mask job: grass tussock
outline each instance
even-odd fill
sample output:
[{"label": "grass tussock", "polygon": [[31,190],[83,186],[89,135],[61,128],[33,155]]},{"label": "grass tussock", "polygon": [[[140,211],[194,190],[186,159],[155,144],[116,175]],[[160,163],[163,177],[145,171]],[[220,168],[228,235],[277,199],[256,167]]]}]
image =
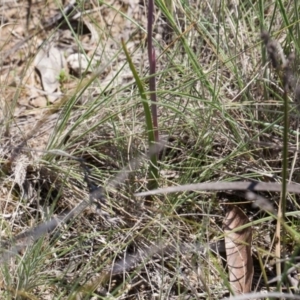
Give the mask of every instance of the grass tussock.
[{"label": "grass tussock", "polygon": [[[149,26],[148,1],[92,1],[62,3],[54,1],[3,2],[0,32],[0,124],[0,222],[1,226],[0,271],[0,298],[6,299],[219,299],[229,296],[230,286],[224,242],[223,219],[232,204],[238,205],[250,222],[243,226],[252,228],[252,253],[254,272],[251,297],[263,299],[263,291],[275,298],[282,292],[291,293],[286,298],[297,299],[299,291],[296,270],[299,247],[299,195],[288,190],[299,182],[298,146],[299,132],[299,94],[298,75],[300,36],[298,1],[196,1],[155,1],[152,21]],[[196,191],[187,189],[183,192],[158,194],[146,199],[135,195],[150,188],[180,186],[188,184],[240,181],[261,182],[261,186],[280,183],[280,189],[263,188],[254,195],[233,189]],[[154,144],[159,138],[164,144],[163,149]],[[153,31],[150,44],[147,35],[151,27]],[[157,116],[153,114],[154,103]]]}]

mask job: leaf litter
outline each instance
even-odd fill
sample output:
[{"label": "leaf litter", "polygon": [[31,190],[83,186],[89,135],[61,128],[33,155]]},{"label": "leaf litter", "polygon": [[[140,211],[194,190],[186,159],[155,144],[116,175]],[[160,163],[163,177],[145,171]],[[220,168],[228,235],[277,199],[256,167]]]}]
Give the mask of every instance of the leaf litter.
[{"label": "leaf litter", "polygon": [[[55,102],[59,96],[54,93],[60,92],[61,87],[59,83],[58,78],[64,64],[56,64],[64,59],[62,53],[71,47],[63,45],[62,38],[68,36],[67,32],[59,33],[58,38],[58,45],[51,41],[50,50],[42,50],[39,55],[38,48],[44,41],[44,37],[49,40],[47,35],[43,36],[42,31],[32,33],[34,28],[29,28],[29,36],[21,39],[20,43],[16,43],[12,48],[10,44],[5,55],[3,56],[4,60],[8,59],[11,63],[15,59],[19,65],[23,65],[28,57],[34,56],[33,65],[38,70],[41,75],[41,85],[38,89],[45,91],[44,97],[49,101],[36,102],[38,107],[45,107],[50,103]],[[119,62],[112,63],[109,67],[101,66],[103,60],[110,60],[118,52],[116,38],[122,36],[126,40],[132,32],[123,29],[133,25],[128,21],[136,12],[137,1],[123,1],[124,3],[117,1],[112,14],[106,6],[102,11],[104,20],[99,21],[100,25],[115,23],[111,31],[111,37],[105,37],[104,32],[100,39],[105,39],[105,43],[97,45],[99,39],[99,35],[95,34],[94,25],[84,20],[83,22],[90,31],[92,37],[87,42],[83,33],[81,42],[85,49],[87,61],[93,56],[97,62],[92,68],[104,67],[101,73],[95,73],[100,77],[102,76],[103,87],[118,73],[121,62],[124,57],[120,57]],[[100,188],[94,189],[93,185],[89,182],[89,175],[85,175],[85,180],[90,191],[89,200],[83,200],[72,210],[62,215],[59,215],[26,232],[16,235],[11,244],[4,243],[6,247],[12,245],[9,251],[3,254],[3,260],[8,260],[13,255],[19,254],[22,249],[46,234],[56,229],[61,225],[82,212],[93,202],[92,197],[99,197],[99,193],[104,191]],[[17,110],[21,114],[14,116],[21,119],[29,115],[36,118],[37,129],[32,126],[24,125],[20,121],[16,127],[12,127],[11,134],[19,137],[14,141],[15,143],[11,149],[17,145],[20,139],[27,135],[24,140],[27,144],[33,141],[33,137],[37,137],[37,131],[43,132],[42,124],[44,127],[44,137],[39,137],[35,143],[38,145],[37,150],[45,149],[49,136],[50,128],[54,127],[55,121],[58,115],[46,112],[46,115],[42,109],[36,110],[32,109],[29,97],[25,97],[29,102],[23,101],[21,105],[25,106],[26,114],[23,109]],[[186,248],[176,242],[169,246],[162,243],[157,245],[144,248],[139,245],[135,247],[145,254],[141,254],[128,254],[121,260],[117,260],[115,264],[111,264],[113,267],[111,273],[124,273],[144,259],[144,261],[164,252],[168,255],[173,255],[176,251],[176,246],[180,248],[179,254],[183,256]],[[244,190],[248,188],[251,191],[280,191],[280,184],[270,183],[236,182],[238,183],[219,182],[215,183],[204,183],[200,188],[207,190],[230,190],[239,189]],[[9,78],[11,84],[19,84],[27,90],[30,86],[29,94],[31,94],[33,85],[39,86],[38,79],[36,83],[28,85],[22,82],[22,76],[21,71],[18,75],[20,80],[12,78],[10,72],[6,72],[4,67],[4,73],[1,78]],[[58,14],[49,18],[50,21],[45,25],[48,30],[64,18],[63,14]],[[84,73],[87,68],[80,63],[81,59],[78,59],[77,65],[73,67],[69,65],[70,71],[74,71],[78,74]],[[123,84],[128,82],[128,70],[125,66],[121,77],[113,83],[117,85]],[[128,172],[126,171],[111,181],[109,185],[116,186],[127,178]],[[75,2],[71,1],[69,5],[65,9],[65,14],[69,14],[72,10],[76,11]],[[16,153],[16,156],[12,156],[11,163],[18,157],[19,153],[26,149],[25,144],[21,144]],[[74,57],[82,57],[75,48],[72,53],[68,53],[69,61]],[[123,11],[124,7],[129,17],[124,20],[120,14],[116,14],[116,11]],[[292,192],[299,192],[299,186],[292,184],[287,187]],[[25,26],[20,26],[16,32],[18,37],[22,36],[22,31]],[[130,168],[135,169],[141,164],[138,159]],[[78,14],[82,17],[83,11],[77,11],[74,17],[74,20],[78,19]],[[134,49],[139,40],[134,43],[128,45]],[[41,35],[41,38],[34,41],[34,35]],[[20,173],[19,183],[24,180],[24,176]],[[58,12],[52,2],[50,5],[55,12]],[[35,16],[37,24],[42,20]],[[75,46],[74,37],[69,36]],[[35,71],[28,67],[30,74]],[[101,284],[107,280],[100,278]],[[87,96],[83,103],[90,100]],[[53,63],[53,68],[46,68]],[[25,20],[23,11],[23,16],[19,20]],[[189,186],[194,190],[196,185]],[[62,155],[62,152],[54,153],[54,154]],[[22,166],[18,165],[18,169],[22,170]],[[99,281],[93,289],[99,286]],[[9,64],[5,61],[4,66]],[[106,275],[106,272],[99,277]],[[30,78],[29,73],[26,78]],[[30,27],[33,23],[29,22]],[[151,263],[156,264],[155,260]],[[50,57],[56,57],[54,60]],[[68,158],[74,159],[74,156]],[[181,186],[184,189],[188,187]],[[143,239],[141,242],[146,243]],[[10,104],[6,102],[6,106]],[[31,144],[34,148],[35,144]],[[101,93],[97,90],[96,93]],[[20,124],[22,129],[20,131]],[[105,48],[109,45],[108,49]]]}]

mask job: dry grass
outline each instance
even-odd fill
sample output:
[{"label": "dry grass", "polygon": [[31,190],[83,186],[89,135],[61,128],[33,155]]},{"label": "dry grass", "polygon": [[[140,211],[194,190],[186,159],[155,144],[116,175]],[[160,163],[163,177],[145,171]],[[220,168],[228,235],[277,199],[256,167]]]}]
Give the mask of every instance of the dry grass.
[{"label": "dry grass", "polygon": [[[254,223],[254,256],[264,263],[272,263],[275,223],[268,215],[252,207],[242,193],[188,192],[155,197],[151,206],[145,205],[143,198],[135,198],[133,194],[146,189],[149,164],[141,162],[117,189],[109,189],[110,180],[132,159],[139,156],[148,147],[147,134],[140,96],[121,46],[121,38],[125,39],[132,60],[147,91],[149,68],[146,49],[147,7],[144,1],[89,1],[78,3],[75,13],[63,12],[64,5],[57,1],[1,2],[2,13],[0,55],[1,184],[0,189],[2,260],[0,281],[1,297],[6,299],[219,299],[229,294],[223,250],[217,256],[207,249],[223,238],[222,223],[228,202],[238,202]],[[297,66],[300,36],[297,1],[205,1],[157,1],[153,39],[157,60],[157,91],[160,135],[169,142],[159,156],[160,186],[179,185],[198,182],[229,181],[249,179],[270,182],[281,182],[282,161],[283,113],[282,86],[267,59],[260,37],[261,30],[268,28],[276,41],[282,45],[285,55],[295,50]],[[88,207],[78,217],[34,242],[27,236],[15,239],[17,235],[72,209],[83,200],[88,198],[92,182],[95,186],[105,186],[106,199]],[[298,145],[298,116],[292,92],[289,97],[291,102],[288,165],[289,182],[299,182]],[[47,93],[43,77],[49,70],[37,72],[36,58],[41,47],[48,50],[49,58],[58,49],[61,69],[54,75],[58,89]],[[298,196],[287,194],[287,223],[295,232],[289,231],[286,249],[288,255],[296,255],[298,237]],[[261,278],[259,263],[255,262],[254,289],[265,290],[267,285]],[[277,207],[280,197],[279,193],[261,193]],[[268,279],[275,276],[274,267],[266,271]],[[14,255],[5,256],[5,247],[15,250]],[[86,171],[75,158],[82,158],[87,166]],[[298,71],[295,67],[294,75],[297,80]],[[81,62],[75,59],[81,53]]]}]

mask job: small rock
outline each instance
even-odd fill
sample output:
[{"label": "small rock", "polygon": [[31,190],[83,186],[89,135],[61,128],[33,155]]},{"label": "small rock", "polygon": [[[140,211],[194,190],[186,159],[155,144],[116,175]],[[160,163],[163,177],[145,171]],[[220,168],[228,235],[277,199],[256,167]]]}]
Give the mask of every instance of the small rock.
[{"label": "small rock", "polygon": [[69,67],[75,74],[80,75],[86,71],[91,72],[90,68],[90,63],[86,56],[82,54],[78,53],[75,53],[68,56],[67,61]]}]

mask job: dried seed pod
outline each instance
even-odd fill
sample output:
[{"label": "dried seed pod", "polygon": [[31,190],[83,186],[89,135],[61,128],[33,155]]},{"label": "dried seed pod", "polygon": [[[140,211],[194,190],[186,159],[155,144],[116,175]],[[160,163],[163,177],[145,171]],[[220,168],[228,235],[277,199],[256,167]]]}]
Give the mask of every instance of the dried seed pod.
[{"label": "dried seed pod", "polygon": [[292,66],[295,59],[295,55],[294,52],[291,52],[285,61],[282,66],[283,72],[282,78],[283,82],[283,86],[286,91],[292,90],[294,88],[295,82],[294,72],[293,71]]},{"label": "dried seed pod", "polygon": [[300,110],[300,85],[297,85],[294,92],[294,101],[298,110]]}]

